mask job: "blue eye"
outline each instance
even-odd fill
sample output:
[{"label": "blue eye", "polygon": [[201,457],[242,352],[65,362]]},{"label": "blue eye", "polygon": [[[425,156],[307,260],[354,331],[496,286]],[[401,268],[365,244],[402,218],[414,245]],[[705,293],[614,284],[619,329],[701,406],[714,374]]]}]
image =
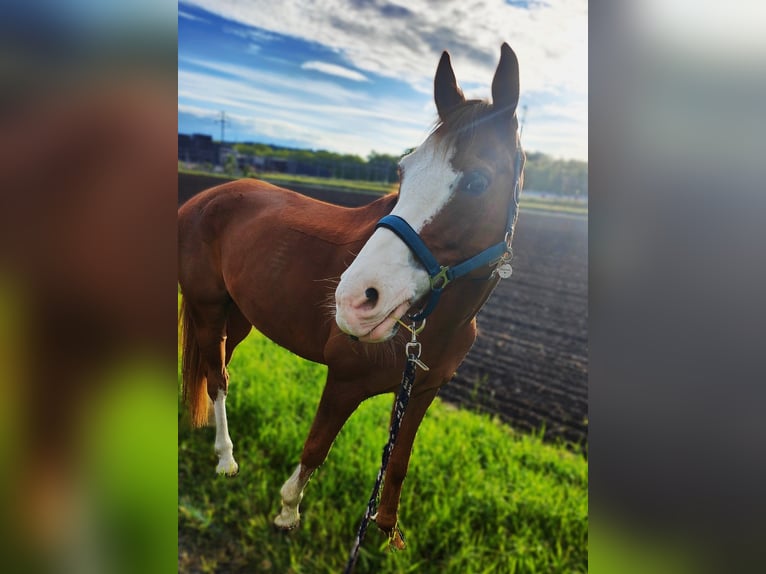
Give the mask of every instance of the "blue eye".
[{"label": "blue eye", "polygon": [[462,179],[460,185],[460,189],[465,192],[472,195],[478,195],[484,192],[489,185],[490,181],[489,176],[482,170],[474,170],[465,174]]}]

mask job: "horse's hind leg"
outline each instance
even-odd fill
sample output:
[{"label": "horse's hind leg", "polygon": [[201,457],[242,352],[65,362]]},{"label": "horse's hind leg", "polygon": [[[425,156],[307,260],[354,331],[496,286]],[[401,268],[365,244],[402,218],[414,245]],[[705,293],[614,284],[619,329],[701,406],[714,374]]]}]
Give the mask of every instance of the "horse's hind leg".
[{"label": "horse's hind leg", "polygon": [[228,373],[225,366],[227,355],[227,305],[223,304],[189,305],[194,323],[196,337],[201,357],[206,366],[207,394],[213,402],[216,428],[215,451],[219,458],[216,470],[219,474],[233,475],[238,472],[238,465],[233,456],[233,444],[228,431],[225,402],[228,391]]},{"label": "horse's hind leg", "polygon": [[[218,388],[213,404],[216,428],[216,436],[214,446],[216,454],[220,457],[216,470],[217,474],[235,475],[238,471],[238,464],[233,456],[233,443],[229,435],[225,401],[228,394],[228,386],[224,388]],[[247,335],[251,329],[251,325],[244,317],[236,306],[231,304],[226,322],[226,328],[223,373],[227,386],[229,378],[226,367],[231,359],[234,349]],[[208,393],[210,393],[210,379],[208,379]]]},{"label": "horse's hind leg", "polygon": [[233,444],[228,431],[228,426],[225,406],[226,392],[221,389],[217,390],[217,396],[213,404],[216,427],[216,437],[214,445],[215,451],[219,458],[216,470],[217,474],[224,474],[230,476],[237,474],[239,468],[237,463],[233,456]]},{"label": "horse's hind leg", "polygon": [[364,387],[359,381],[342,383],[335,380],[331,373],[328,373],[327,381],[313,422],[301,456],[301,462],[281,488],[281,510],[274,520],[274,524],[279,528],[288,530],[297,526],[300,519],[299,504],[303,496],[304,489],[315,469],[319,467],[325,459],[338,433],[348,418],[367,396]]}]

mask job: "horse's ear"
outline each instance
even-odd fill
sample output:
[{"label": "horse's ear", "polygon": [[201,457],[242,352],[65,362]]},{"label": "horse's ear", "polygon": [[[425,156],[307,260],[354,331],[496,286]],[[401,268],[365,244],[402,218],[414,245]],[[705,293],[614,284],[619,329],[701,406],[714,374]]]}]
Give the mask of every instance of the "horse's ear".
[{"label": "horse's ear", "polygon": [[440,118],[444,120],[448,112],[456,106],[464,102],[465,100],[463,93],[457,83],[451,64],[450,58],[448,52],[444,51],[439,62],[434,81],[434,94],[437,110]]},{"label": "horse's ear", "polygon": [[513,116],[518,103],[520,90],[519,75],[519,66],[517,57],[513,51],[507,43],[503,43],[501,49],[501,57],[494,77],[492,83],[492,90],[493,106],[498,110],[507,111],[509,118]]}]

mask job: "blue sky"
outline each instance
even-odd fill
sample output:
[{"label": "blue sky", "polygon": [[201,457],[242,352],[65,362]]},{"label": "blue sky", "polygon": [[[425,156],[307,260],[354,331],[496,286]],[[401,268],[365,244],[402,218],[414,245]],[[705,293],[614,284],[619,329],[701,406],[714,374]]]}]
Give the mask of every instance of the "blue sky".
[{"label": "blue sky", "polygon": [[371,151],[398,155],[422,142],[437,118],[432,93],[433,76],[442,50],[449,50],[458,81],[468,97],[487,98],[503,40],[508,42],[520,58],[522,92],[519,107],[527,106],[523,139],[526,150],[541,151],[557,157],[587,160],[587,1],[573,0],[554,2],[488,0],[484,2],[407,0],[401,1],[327,0],[323,1],[195,0],[178,4],[178,128],[180,133],[207,133],[220,138],[219,112],[226,111],[226,141],[255,141],[368,156]]}]

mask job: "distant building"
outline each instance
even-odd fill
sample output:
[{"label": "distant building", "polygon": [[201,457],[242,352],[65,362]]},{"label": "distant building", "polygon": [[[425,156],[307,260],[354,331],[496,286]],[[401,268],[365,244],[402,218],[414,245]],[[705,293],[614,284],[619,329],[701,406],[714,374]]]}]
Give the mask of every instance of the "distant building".
[{"label": "distant building", "polygon": [[212,136],[201,134],[178,134],[178,160],[190,163],[209,163],[218,166],[221,162],[221,154],[220,143],[213,142]]}]

